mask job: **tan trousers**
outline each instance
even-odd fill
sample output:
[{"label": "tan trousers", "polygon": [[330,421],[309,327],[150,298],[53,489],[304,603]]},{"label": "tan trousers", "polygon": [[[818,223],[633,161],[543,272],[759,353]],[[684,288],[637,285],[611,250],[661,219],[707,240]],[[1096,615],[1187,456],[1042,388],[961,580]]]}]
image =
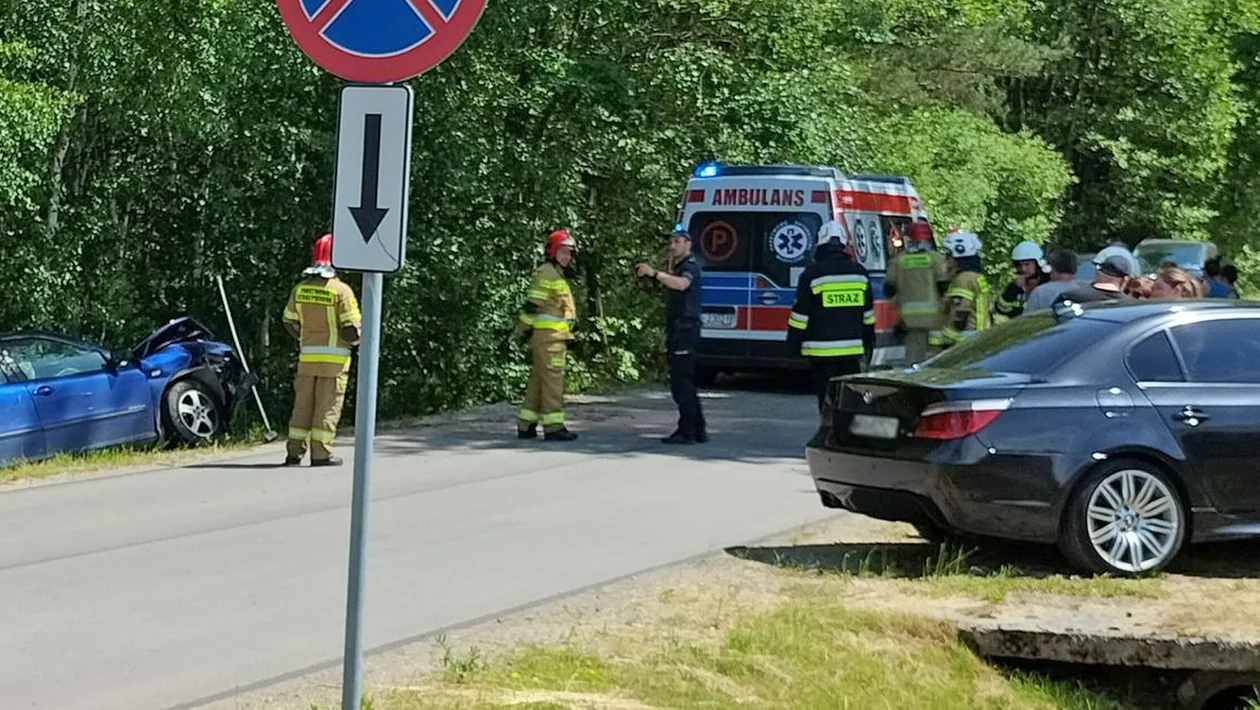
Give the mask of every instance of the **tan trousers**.
[{"label": "tan trousers", "polygon": [[564,405],[564,377],[567,343],[544,331],[535,331],[531,341],[532,364],[531,375],[518,418],[518,430],[525,432],[542,423],[545,433],[565,429]]},{"label": "tan trousers", "polygon": [[335,377],[319,377],[298,374],[294,384],[294,405],[289,426],[287,451],[290,457],[301,459],[305,454],[309,438],[312,460],[323,461],[332,457],[332,446],[340,419],[349,377],[348,373]]}]

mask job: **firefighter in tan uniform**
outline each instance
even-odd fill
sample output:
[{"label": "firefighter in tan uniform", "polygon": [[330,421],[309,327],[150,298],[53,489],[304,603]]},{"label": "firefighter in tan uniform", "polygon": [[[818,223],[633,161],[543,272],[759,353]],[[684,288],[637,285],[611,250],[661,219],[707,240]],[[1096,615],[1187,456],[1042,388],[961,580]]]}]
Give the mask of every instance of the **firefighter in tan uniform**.
[{"label": "firefighter in tan uniform", "polygon": [[564,375],[568,344],[573,338],[571,330],[576,314],[575,304],[565,272],[572,263],[577,243],[565,229],[550,234],[546,244],[546,262],[536,269],[516,329],[518,339],[528,338],[532,364],[531,375],[518,418],[518,437],[524,439],[536,439],[538,426],[542,424],[545,441],[573,441],[578,436],[566,428],[564,410]]},{"label": "firefighter in tan uniform", "polygon": [[310,441],[311,466],[340,466],[344,461],[333,456],[332,449],[344,402],[352,356],[351,347],[358,344],[361,334],[361,315],[356,298],[350,286],[338,279],[331,263],[332,235],[324,235],[314,244],[312,265],[303,273],[306,277],[294,288],[284,311],[284,326],[300,343],[299,361],[294,387],[294,404],[289,427],[286,466],[300,465]]},{"label": "firefighter in tan uniform", "polygon": [[941,297],[947,290],[950,280],[946,258],[936,251],[931,226],[925,221],[915,221],[907,229],[907,249],[891,263],[886,273],[885,294],[895,302],[905,332],[905,365],[921,363],[936,353],[942,345]]},{"label": "firefighter in tan uniform", "polygon": [[945,293],[943,337],[946,347],[951,346],[990,327],[991,321],[989,284],[983,275],[980,255],[981,245],[980,239],[972,232],[954,231],[945,238],[944,245],[953,275],[949,288]]}]

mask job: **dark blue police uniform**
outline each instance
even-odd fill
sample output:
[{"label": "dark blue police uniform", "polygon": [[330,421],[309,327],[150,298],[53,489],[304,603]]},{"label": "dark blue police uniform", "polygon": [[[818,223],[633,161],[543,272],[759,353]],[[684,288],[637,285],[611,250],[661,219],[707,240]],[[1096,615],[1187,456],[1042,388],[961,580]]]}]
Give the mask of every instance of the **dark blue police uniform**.
[{"label": "dark blue police uniform", "polygon": [[666,344],[668,351],[669,374],[672,396],[679,409],[678,429],[666,442],[672,443],[707,442],[706,425],[695,383],[697,353],[700,337],[703,272],[694,255],[689,255],[674,266],[673,276],[690,278],[690,287],[684,291],[666,290]]}]

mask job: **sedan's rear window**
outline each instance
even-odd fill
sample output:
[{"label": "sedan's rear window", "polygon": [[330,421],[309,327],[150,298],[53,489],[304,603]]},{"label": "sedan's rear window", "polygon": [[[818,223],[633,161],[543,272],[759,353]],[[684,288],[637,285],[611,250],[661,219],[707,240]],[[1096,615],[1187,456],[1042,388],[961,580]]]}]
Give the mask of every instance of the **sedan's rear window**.
[{"label": "sedan's rear window", "polygon": [[1045,374],[1086,349],[1116,327],[1114,323],[1084,318],[1073,318],[1060,323],[1051,312],[1043,312],[1021,316],[1013,320],[988,329],[950,348],[928,362],[927,366],[954,369],[976,369],[991,372],[1007,372],[1031,375]]}]

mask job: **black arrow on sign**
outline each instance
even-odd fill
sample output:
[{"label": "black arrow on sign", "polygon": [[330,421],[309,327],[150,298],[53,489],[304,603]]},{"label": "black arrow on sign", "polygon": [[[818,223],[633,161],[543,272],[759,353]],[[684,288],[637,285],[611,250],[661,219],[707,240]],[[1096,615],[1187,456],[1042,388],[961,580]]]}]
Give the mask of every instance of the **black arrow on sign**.
[{"label": "black arrow on sign", "polygon": [[378,205],[380,176],[381,130],[382,114],[366,114],[364,118],[364,143],[360,206],[349,209],[366,243],[370,242],[388,212],[388,208],[383,208]]}]

